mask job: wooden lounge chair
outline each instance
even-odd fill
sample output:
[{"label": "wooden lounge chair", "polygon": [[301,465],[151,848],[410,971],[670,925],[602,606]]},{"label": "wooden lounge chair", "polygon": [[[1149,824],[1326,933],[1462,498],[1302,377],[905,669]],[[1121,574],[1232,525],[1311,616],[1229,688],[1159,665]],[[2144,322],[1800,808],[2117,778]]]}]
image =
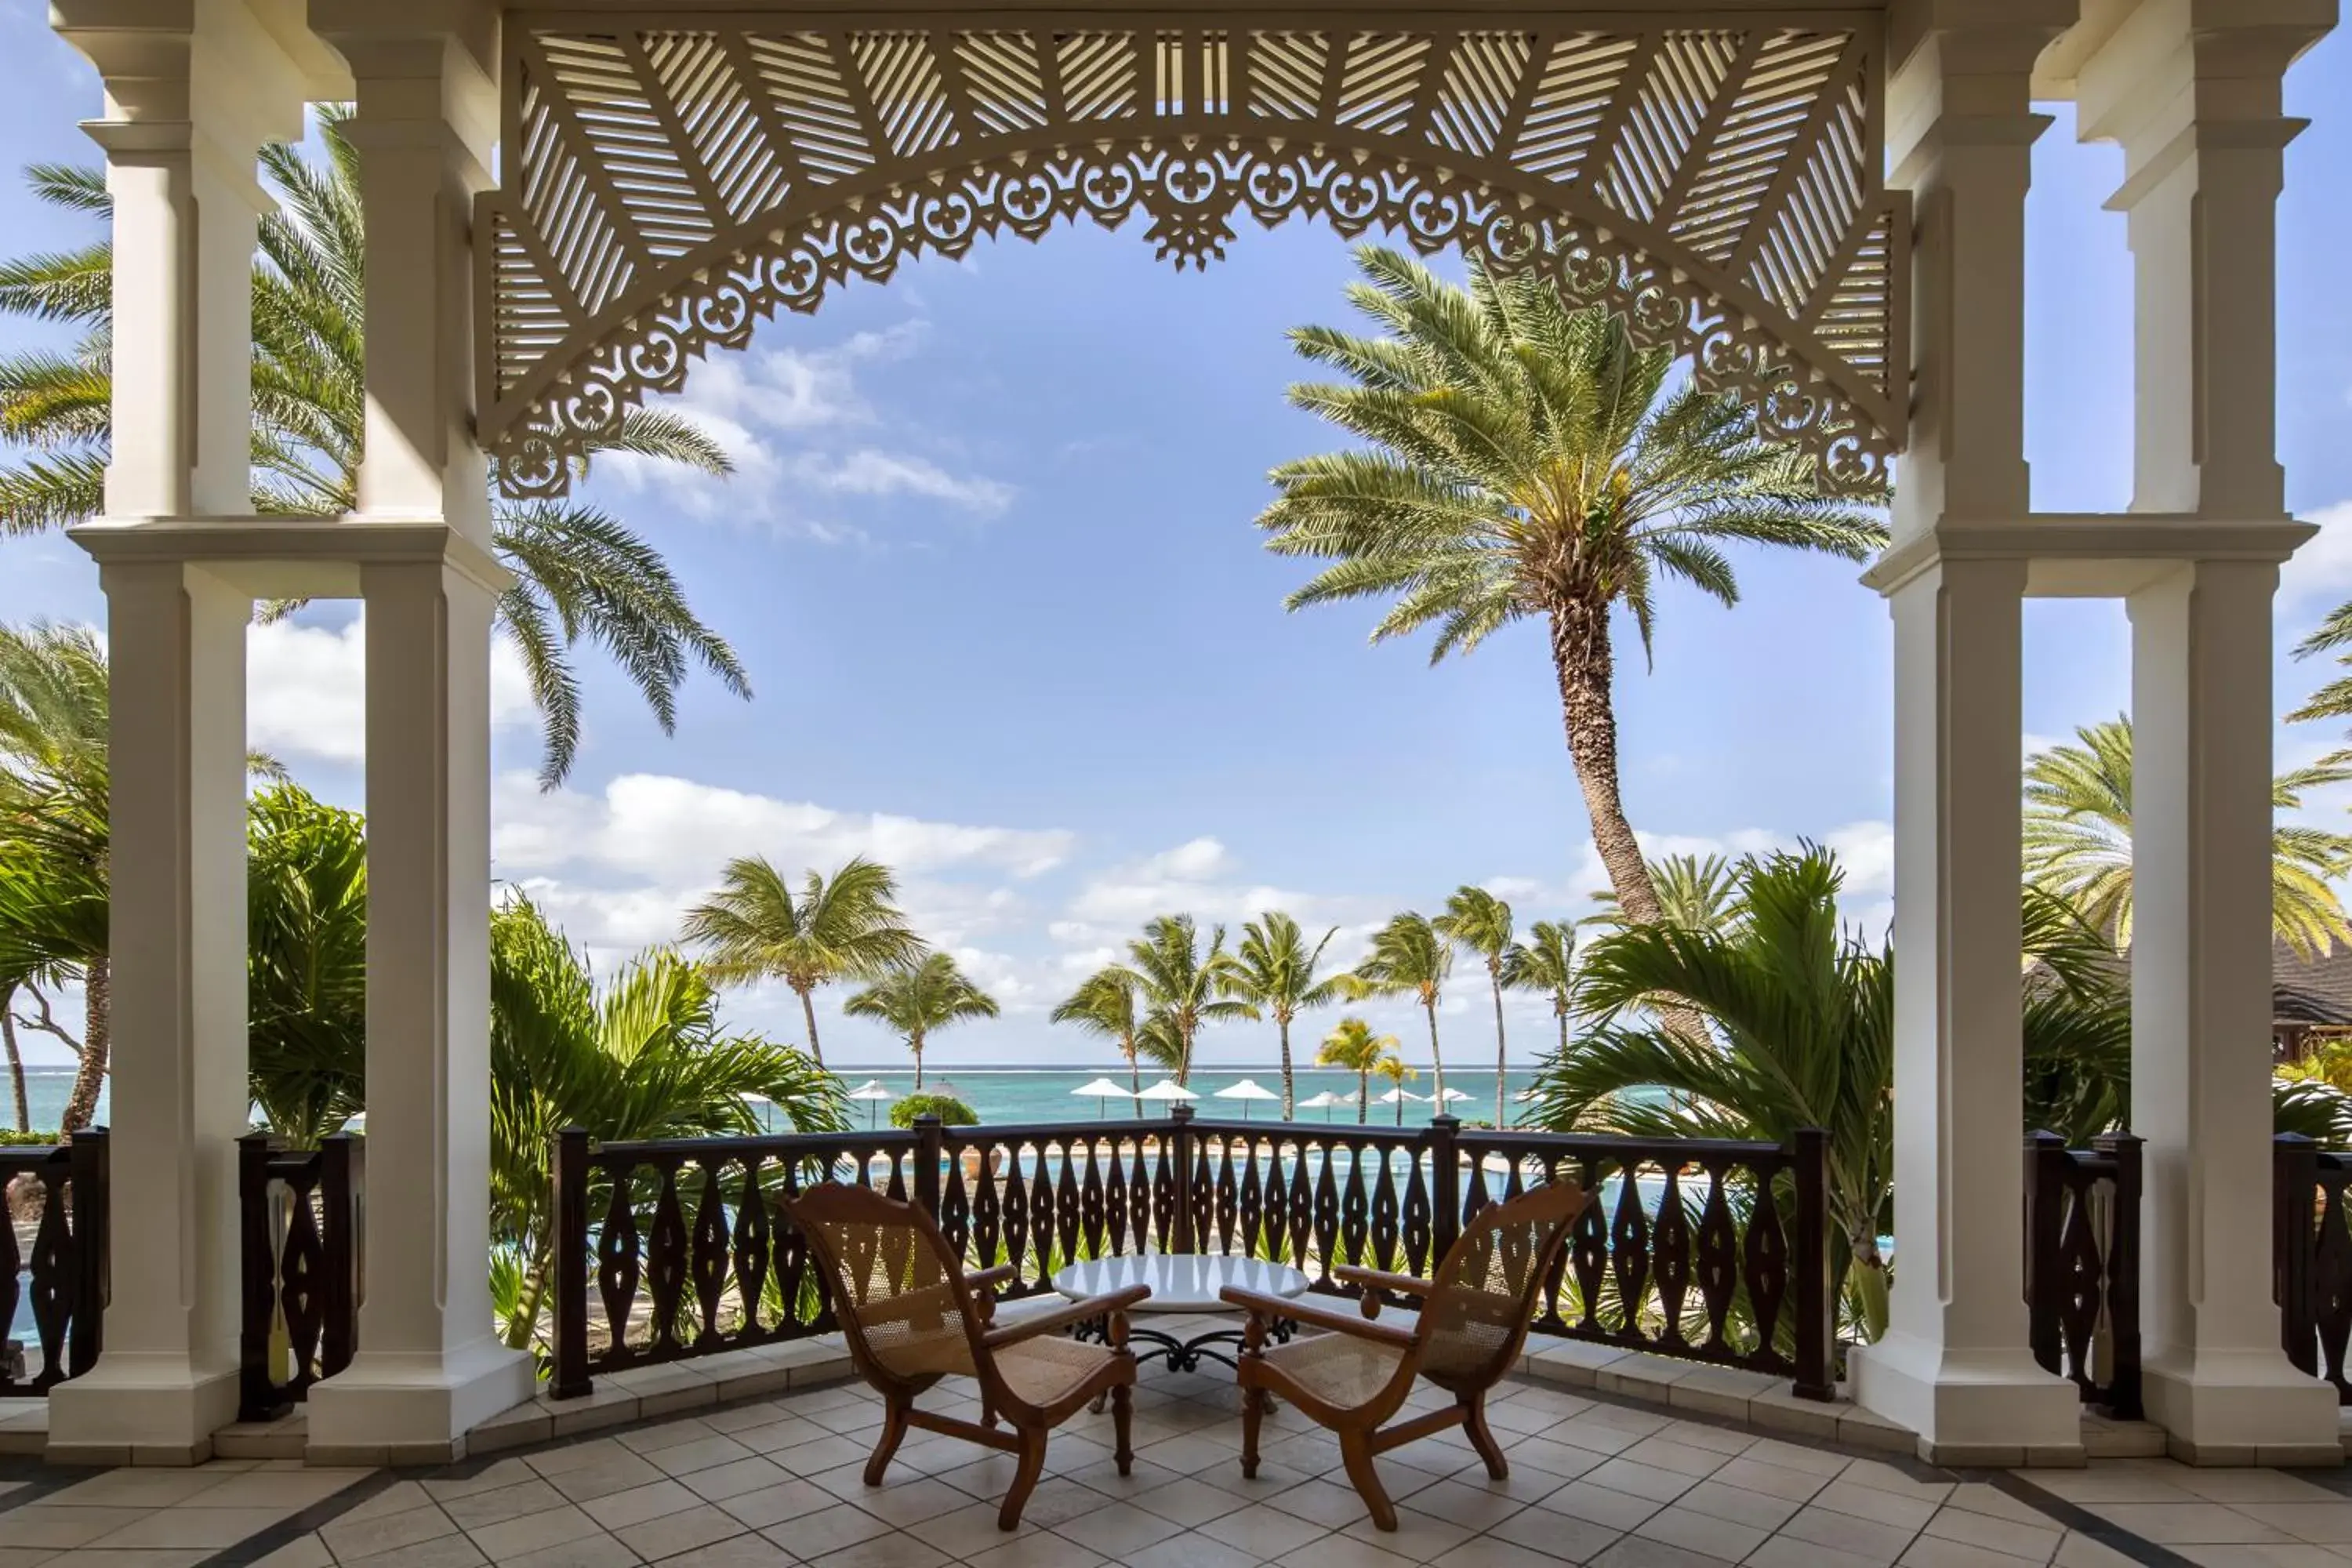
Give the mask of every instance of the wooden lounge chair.
[{"label": "wooden lounge chair", "polygon": [[[1017,1473],[999,1511],[1000,1530],[1013,1531],[1042,1471],[1049,1431],[1106,1391],[1111,1395],[1118,1473],[1129,1474],[1133,1357],[1125,1347],[1125,1310],[1150,1294],[1142,1284],[995,1325],[992,1291],[1014,1276],[1011,1265],[966,1273],[929,1215],[866,1187],[826,1183],[783,1205],[818,1260],[825,1289],[858,1372],[886,1402],[885,1426],[863,1474],[866,1486],[880,1486],[888,1464],[910,1426],[1018,1455]],[[978,1425],[915,1408],[913,1400],[943,1376],[971,1375],[979,1382],[984,1415]],[[1109,1346],[1076,1343],[1060,1331],[1093,1320],[1107,1320]]]},{"label": "wooden lounge chair", "polygon": [[[1221,1295],[1249,1312],[1237,1376],[1243,1392],[1243,1475],[1255,1476],[1259,1429],[1268,1394],[1278,1395],[1337,1436],[1349,1479],[1366,1502],[1377,1530],[1396,1531],[1398,1516],[1372,1466],[1374,1455],[1459,1425],[1495,1479],[1507,1476],[1507,1465],[1485,1420],[1485,1397],[1519,1354],[1541,1289],[1588,1198],[1582,1189],[1551,1183],[1478,1215],[1449,1249],[1430,1280],[1349,1267],[1334,1268],[1333,1278],[1363,1288],[1361,1320],[1234,1287]],[[1454,1405],[1387,1426],[1402,1406],[1419,1376],[1454,1396]],[[1411,1329],[1375,1321],[1382,1291],[1420,1297],[1419,1319]],[[1327,1331],[1272,1347],[1265,1342],[1270,1325],[1286,1318],[1303,1329]]]}]

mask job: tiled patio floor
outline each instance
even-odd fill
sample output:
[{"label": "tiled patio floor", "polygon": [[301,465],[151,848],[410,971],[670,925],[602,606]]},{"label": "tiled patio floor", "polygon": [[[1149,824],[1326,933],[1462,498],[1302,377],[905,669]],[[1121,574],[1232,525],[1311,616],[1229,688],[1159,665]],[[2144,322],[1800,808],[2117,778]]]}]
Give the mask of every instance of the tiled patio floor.
[{"label": "tiled patio floor", "polygon": [[[1081,1415],[1054,1436],[1046,1473],[1015,1535],[994,1528],[1012,1461],[952,1438],[911,1434],[883,1488],[866,1489],[859,1473],[880,1419],[877,1401],[855,1383],[664,1419],[432,1471],[323,1470],[280,1462],[220,1462],[193,1470],[59,1471],[25,1465],[0,1498],[0,1568],[194,1568],[194,1564],[392,1568],[624,1568],[652,1562],[676,1568],[922,1568],[958,1562],[982,1568],[1379,1568],[1580,1564],[1599,1568],[2352,1568],[2352,1499],[2340,1474],[2192,1469],[2163,1460],[2105,1460],[2085,1470],[1945,1472],[1531,1383],[1509,1382],[1489,1407],[1513,1473],[1495,1483],[1457,1434],[1415,1443],[1379,1460],[1402,1519],[1393,1535],[1372,1530],[1327,1436],[1292,1412],[1271,1415],[1258,1479],[1243,1480],[1230,1375],[1173,1374],[1152,1365],[1136,1393],[1134,1473],[1116,1474],[1108,1415]],[[926,1403],[968,1415],[978,1408],[970,1383],[957,1379]]]}]

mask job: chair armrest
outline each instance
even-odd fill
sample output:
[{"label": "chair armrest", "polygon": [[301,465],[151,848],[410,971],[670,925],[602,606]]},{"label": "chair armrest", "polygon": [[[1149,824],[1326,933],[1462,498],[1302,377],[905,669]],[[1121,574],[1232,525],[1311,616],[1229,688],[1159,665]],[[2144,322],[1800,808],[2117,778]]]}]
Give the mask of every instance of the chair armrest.
[{"label": "chair armrest", "polygon": [[1363,1291],[1359,1303],[1365,1320],[1376,1319],[1381,1308],[1383,1295],[1389,1293],[1407,1294],[1425,1299],[1433,1289],[1433,1282],[1412,1276],[1370,1269],[1350,1265],[1339,1265],[1331,1269],[1333,1277],[1341,1282],[1360,1286]]},{"label": "chair armrest", "polygon": [[991,1292],[1014,1279],[1019,1272],[1013,1264],[1004,1263],[983,1269],[968,1271],[962,1276],[966,1287],[976,1292]]},{"label": "chair armrest", "polygon": [[1118,1290],[1082,1300],[1052,1310],[1023,1317],[1016,1322],[989,1331],[983,1337],[983,1345],[992,1350],[1050,1331],[1055,1331],[1120,1311],[1150,1297],[1150,1287],[1139,1283]]},{"label": "chair armrest", "polygon": [[1415,1342],[1412,1331],[1343,1315],[1287,1300],[1236,1287],[1225,1287],[1221,1292],[1221,1299],[1265,1320],[1286,1319],[1301,1326],[1311,1327],[1408,1349]]}]

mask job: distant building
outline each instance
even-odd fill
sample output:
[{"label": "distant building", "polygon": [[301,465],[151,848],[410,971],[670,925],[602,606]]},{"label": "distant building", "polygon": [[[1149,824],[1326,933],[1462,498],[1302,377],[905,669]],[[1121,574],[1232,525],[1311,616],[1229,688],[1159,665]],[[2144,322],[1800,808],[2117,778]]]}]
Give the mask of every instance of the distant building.
[{"label": "distant building", "polygon": [[2315,961],[2306,963],[2284,942],[2273,941],[2273,1054],[2280,1059],[2300,1058],[2325,1040],[2352,1037],[2352,948],[2339,944]]}]

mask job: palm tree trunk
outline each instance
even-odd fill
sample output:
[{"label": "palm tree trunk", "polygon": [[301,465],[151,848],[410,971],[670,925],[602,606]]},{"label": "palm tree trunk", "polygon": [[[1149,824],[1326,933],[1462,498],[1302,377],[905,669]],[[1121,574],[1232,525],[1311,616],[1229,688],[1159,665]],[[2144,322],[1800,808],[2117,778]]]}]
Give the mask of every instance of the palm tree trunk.
[{"label": "palm tree trunk", "polygon": [[1435,1011],[1436,1002],[1433,996],[1424,1001],[1425,1012],[1427,1016],[1432,1050],[1433,1076],[1433,1102],[1437,1109],[1433,1114],[1444,1114],[1445,1109],[1444,1069],[1439,1047],[1437,1024]]},{"label": "palm tree trunk", "polygon": [[13,991],[0,997],[0,1041],[4,1041],[11,1080],[18,1131],[30,1131],[26,1084],[12,1015]]},{"label": "palm tree trunk", "polygon": [[1140,1091],[1139,1054],[1131,1039],[1124,1049],[1130,1069],[1130,1089],[1135,1097],[1131,1101],[1134,1117],[1139,1121],[1143,1115],[1139,1097]]},{"label": "palm tree trunk", "polygon": [[1499,1131],[1507,1126],[1506,1110],[1507,1096],[1506,1086],[1507,1056],[1505,1024],[1499,965],[1490,960],[1489,966],[1497,1037],[1497,1074],[1495,1125]]},{"label": "palm tree trunk", "polygon": [[1566,1007],[1556,1007],[1559,1035],[1559,1049],[1563,1059],[1570,1047],[1570,1034],[1569,1015]]},{"label": "palm tree trunk", "polygon": [[110,988],[109,960],[101,955],[89,963],[85,981],[86,1027],[79,1066],[60,1123],[60,1131],[67,1133],[89,1125],[107,1068],[110,1035]]},{"label": "palm tree trunk", "polygon": [[807,1029],[810,1053],[818,1068],[823,1069],[824,1062],[818,1038],[817,1022],[813,1005],[812,988],[795,987],[803,1003]]},{"label": "palm tree trunk", "polygon": [[[1624,811],[1619,780],[1617,729],[1612,697],[1613,658],[1609,628],[1609,607],[1605,599],[1597,605],[1566,600],[1552,606],[1549,626],[1556,676],[1561,700],[1567,743],[1584,798],[1596,849],[1608,872],[1620,910],[1631,921],[1654,924],[1664,916],[1654,882]],[[1674,1032],[1700,1041],[1708,1037],[1702,1016],[1685,1005],[1666,1005],[1656,1008],[1662,1022]]]},{"label": "palm tree trunk", "polygon": [[1175,1082],[1180,1087],[1189,1087],[1189,1078],[1192,1043],[1192,1026],[1187,1026],[1180,1028],[1180,1050],[1178,1068],[1175,1077]]},{"label": "palm tree trunk", "polygon": [[911,1093],[921,1093],[923,1080],[922,1037],[919,1035],[910,1037],[909,1044],[915,1062],[915,1073]]},{"label": "palm tree trunk", "polygon": [[1288,1019],[1285,1017],[1278,1020],[1282,1080],[1282,1120],[1286,1123],[1294,1118],[1294,1079],[1291,1049],[1288,1036]]},{"label": "palm tree trunk", "polygon": [[1360,1089],[1358,1099],[1360,1126],[1368,1122],[1369,1096],[1369,1069],[1360,1070]]}]

